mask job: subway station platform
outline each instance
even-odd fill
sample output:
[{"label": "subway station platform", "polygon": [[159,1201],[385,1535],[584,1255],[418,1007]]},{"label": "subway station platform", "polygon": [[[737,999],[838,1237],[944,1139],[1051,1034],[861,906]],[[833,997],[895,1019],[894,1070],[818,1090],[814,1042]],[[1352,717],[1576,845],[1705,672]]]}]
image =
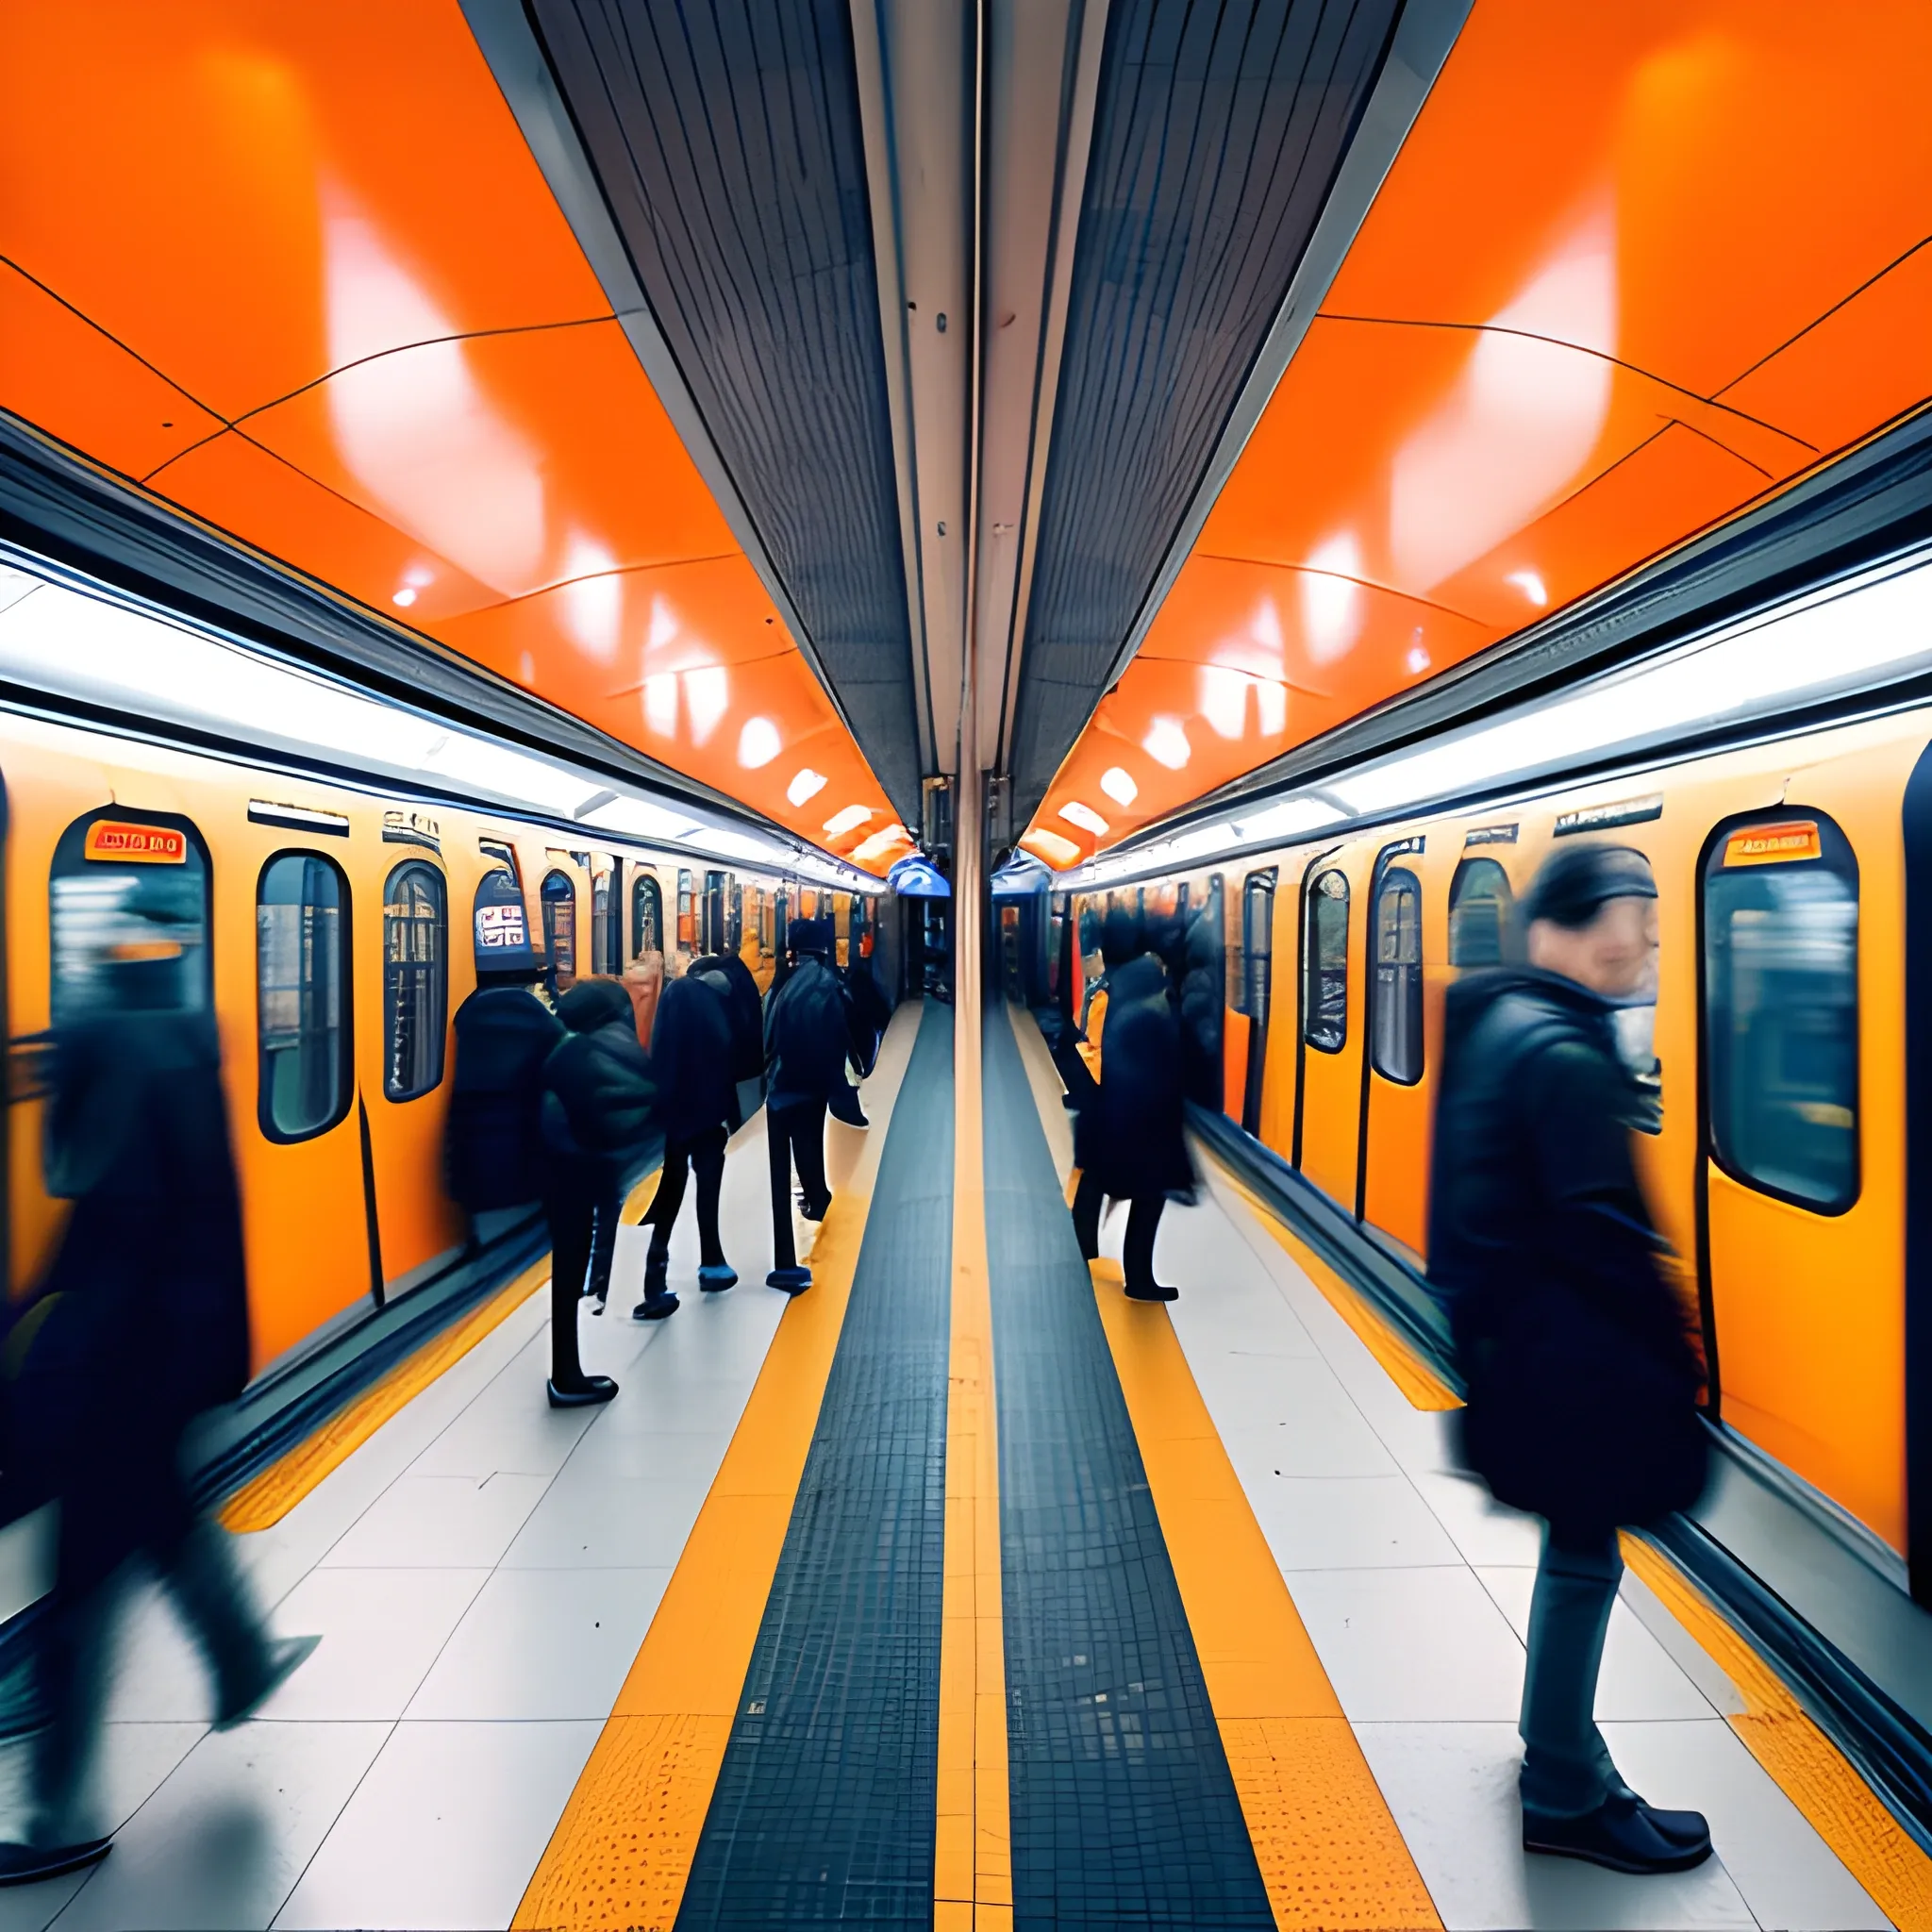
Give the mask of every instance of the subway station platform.
[{"label": "subway station platform", "polygon": [[158,1597],[133,1609],[112,1701],[100,1798],[116,1848],[95,1871],[0,1894],[0,1932],[16,1927],[725,1927],[851,1924],[936,1927],[1859,1928],[1932,1924],[1932,1864],[1664,1558],[1637,1545],[1611,1629],[1598,1714],[1621,1767],[1649,1799],[1707,1812],[1718,1857],[1688,1875],[1638,1879],[1523,1854],[1518,1841],[1515,1724],[1538,1532],[1453,1469],[1449,1398],[1331,1275],[1207,1159],[1198,1202],[1164,1219],[1158,1267],[1182,1292],[1172,1307],[1126,1303],[1112,1264],[1082,1265],[1064,1205],[1072,1146],[1052,1065],[1027,1015],[991,1009],[976,1052],[960,1053],[949,1007],[902,1007],[863,1096],[870,1130],[830,1129],[835,1207],[815,1238],[813,1291],[792,1301],[762,1286],[770,1247],[761,1121],[739,1133],[727,1165],[724,1224],[739,1287],[701,1296],[690,1224],[673,1248],[680,1312],[657,1325],[628,1319],[643,1238],[625,1228],[608,1311],[579,1313],[586,1365],[623,1385],[608,1408],[558,1413],[544,1406],[547,1300],[535,1269],[437,1355],[405,1369],[231,1502],[227,1514],[280,1631],[322,1633],[320,1650],[253,1723],[213,1735],[199,1664]]}]

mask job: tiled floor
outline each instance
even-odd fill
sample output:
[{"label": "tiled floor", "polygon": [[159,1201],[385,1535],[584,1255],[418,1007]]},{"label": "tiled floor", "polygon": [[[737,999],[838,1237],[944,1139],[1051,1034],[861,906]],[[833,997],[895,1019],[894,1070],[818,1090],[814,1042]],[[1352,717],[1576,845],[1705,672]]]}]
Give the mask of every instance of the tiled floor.
[{"label": "tiled floor", "polygon": [[[220,1737],[208,1732],[208,1691],[199,1661],[164,1601],[149,1591],[130,1607],[121,1648],[101,1777],[104,1824],[123,1824],[112,1856],[94,1874],[0,1894],[0,1932],[25,1927],[288,1926],[475,1927],[508,1924],[626,1674],[723,1456],[787,1302],[761,1283],[771,1257],[761,1120],[741,1134],[726,1168],[724,1223],[741,1286],[718,1297],[695,1291],[696,1236],[689,1208],[674,1243],[673,1277],[685,1305],[667,1324],[631,1322],[646,1231],[624,1230],[608,1313],[579,1316],[586,1367],[616,1376],[622,1392],[607,1409],[558,1413],[545,1405],[547,1293],[538,1293],[358,1450],[275,1528],[241,1540],[243,1557],[283,1632],[320,1631],[324,1643],[255,1724]],[[3,1769],[18,1789],[18,1752]]]},{"label": "tiled floor", "polygon": [[[1692,1874],[1639,1880],[1522,1854],[1515,1787],[1524,1633],[1539,1540],[1536,1523],[1493,1506],[1481,1487],[1454,1472],[1442,1417],[1412,1408],[1363,1344],[1236,1194],[1212,1174],[1197,1207],[1167,1210],[1156,1256],[1159,1274],[1183,1291],[1172,1315],[1194,1375],[1309,1633],[1448,1929],[1762,1927],[1772,1932],[1849,1932],[1890,1923],[1723,1722],[1738,1695],[1656,1599],[1630,1578],[1613,1615],[1598,1704],[1607,1740],[1634,1787],[1662,1804],[1698,1807],[1710,1817],[1719,1857]],[[1103,1244],[1116,1254],[1125,1217],[1115,1215]]]}]

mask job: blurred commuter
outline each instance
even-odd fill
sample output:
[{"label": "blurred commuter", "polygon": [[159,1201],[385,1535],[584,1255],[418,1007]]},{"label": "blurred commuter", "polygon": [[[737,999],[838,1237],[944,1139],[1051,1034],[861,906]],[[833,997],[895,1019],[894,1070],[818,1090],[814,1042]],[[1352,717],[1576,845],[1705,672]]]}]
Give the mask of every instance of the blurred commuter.
[{"label": "blurred commuter", "polygon": [[1607,1628],[1622,1572],[1616,1529],[1690,1506],[1705,1485],[1706,1449],[1696,1407],[1701,1375],[1680,1305],[1659,1269],[1660,1247],[1633,1163],[1629,1125],[1641,1104],[1618,1053],[1612,1012],[1657,996],[1656,889],[1645,859],[1626,848],[1592,843],[1557,848],[1522,902],[1527,964],[1467,975],[1448,990],[1435,1133],[1428,1235],[1431,1282],[1445,1299],[1469,1396],[1463,1415],[1463,1454],[1499,1500],[1547,1521],[1532,1606],[1521,1725],[1524,1847],[1639,1874],[1685,1870],[1710,1856],[1708,1830],[1700,1813],[1652,1808],[1620,1778],[1594,1722],[1594,1695]]},{"label": "blurred commuter", "polygon": [[567,1030],[531,983],[512,979],[481,985],[461,1003],[454,1017],[455,1060],[445,1136],[445,1178],[450,1196],[472,1215],[540,1202],[544,1191],[544,1160],[540,1121],[545,1062]]},{"label": "blurred commuter", "polygon": [[861,1079],[870,1077],[875,1064],[878,1051],[892,1014],[892,1005],[879,982],[872,960],[873,936],[869,930],[862,937],[844,974],[848,997],[851,1063]]},{"label": "blurred commuter", "polygon": [[1224,942],[1204,911],[1196,914],[1190,924],[1182,955],[1178,997],[1183,1062],[1183,1088],[1187,1099],[1214,1111],[1223,1108],[1225,1073],[1223,1030],[1226,995]]},{"label": "blurred commuter", "polygon": [[1191,1198],[1194,1177],[1185,1141],[1180,1029],[1159,958],[1145,951],[1121,961],[1120,951],[1134,941],[1108,914],[1108,988],[1105,1007],[1092,1024],[1098,1033],[1098,1082],[1079,1110],[1075,1126],[1075,1159],[1081,1174],[1072,1210],[1083,1257],[1097,1257],[1103,1200],[1127,1200],[1131,1207],[1123,1254],[1126,1295],[1141,1301],[1174,1301],[1178,1291],[1156,1281],[1153,1260],[1156,1235],[1167,1198]]},{"label": "blurred commuter", "polygon": [[182,1438],[192,1418],[241,1394],[251,1365],[243,1240],[213,1016],[178,1007],[180,945],[138,941],[110,948],[94,977],[100,994],[88,1016],[57,1035],[47,1133],[49,1191],[74,1204],[51,1266],[8,1339],[8,1477],[19,1502],[58,1498],[58,1577],[35,1636],[36,1700],[44,1724],[33,1741],[32,1813],[22,1841],[0,1845],[0,1883],[16,1883],[92,1862],[108,1849],[88,1819],[88,1772],[103,1719],[119,1596],[134,1557],[158,1571],[196,1639],[214,1679],[217,1729],[245,1722],[319,1641],[272,1638],[223,1530],[193,1508],[182,1465]]},{"label": "blurred commuter", "polygon": [[795,918],[787,931],[792,967],[782,987],[773,994],[766,1008],[767,1124],[774,1254],[768,1285],[796,1293],[810,1287],[810,1272],[797,1263],[791,1224],[791,1178],[795,1167],[805,1220],[821,1222],[831,1201],[824,1170],[824,1129],[828,1107],[844,1118],[856,1109],[856,1097],[844,1076],[850,1040],[846,992],[830,962],[832,937],[829,922]]},{"label": "blurred commuter", "polygon": [[[713,972],[723,976],[726,984],[731,1029],[731,1078],[737,1088],[739,1122],[749,1121],[763,1104],[765,1061],[763,1040],[763,999],[752,971],[742,958],[732,953],[704,956],[691,962],[691,973]],[[778,963],[785,963],[782,952]]]},{"label": "blurred commuter", "polygon": [[644,1273],[644,1299],[633,1312],[638,1319],[651,1319],[667,1296],[671,1237],[686,1192],[688,1173],[695,1173],[701,1263],[697,1275],[701,1291],[727,1291],[739,1278],[724,1259],[719,1226],[719,1208],[727,1140],[740,1122],[733,1062],[732,987],[724,974],[700,959],[684,975],[666,984],[657,1010],[651,1058],[665,1143],[658,1191],[646,1218],[652,1228]]},{"label": "blurred commuter", "polygon": [[[634,1006],[625,987],[615,979],[580,979],[558,1001],[558,1015],[568,1031],[545,1062],[540,1118],[544,1147],[544,1199],[552,1241],[552,1372],[548,1392],[552,1407],[574,1407],[608,1401],[618,1392],[613,1378],[583,1374],[578,1348],[577,1304],[586,1292],[601,1298],[608,1291],[625,1178],[644,1155],[654,1129],[658,1092],[650,1061],[637,1035]],[[675,1311],[678,1299],[666,1291],[642,1306],[644,1319],[658,1319]]]}]

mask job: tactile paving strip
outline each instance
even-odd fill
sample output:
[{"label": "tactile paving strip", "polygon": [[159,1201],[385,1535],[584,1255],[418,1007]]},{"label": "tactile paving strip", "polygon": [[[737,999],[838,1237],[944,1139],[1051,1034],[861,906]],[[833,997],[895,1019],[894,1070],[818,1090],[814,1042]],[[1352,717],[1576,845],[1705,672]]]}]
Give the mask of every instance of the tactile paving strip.
[{"label": "tactile paving strip", "polygon": [[1275,1924],[1239,1802],[1110,1352],[1008,1022],[997,1005],[987,1015],[985,1056],[986,1192],[999,1426],[1014,1927],[1199,1928],[1199,1932],[1266,1932]]},{"label": "tactile paving strip", "polygon": [[676,1924],[680,1931],[841,1923],[926,1928],[932,1923],[944,1516],[944,1461],[950,1316],[953,1141],[952,1011],[928,1005],[891,1121],[844,1323],[764,1617]]}]

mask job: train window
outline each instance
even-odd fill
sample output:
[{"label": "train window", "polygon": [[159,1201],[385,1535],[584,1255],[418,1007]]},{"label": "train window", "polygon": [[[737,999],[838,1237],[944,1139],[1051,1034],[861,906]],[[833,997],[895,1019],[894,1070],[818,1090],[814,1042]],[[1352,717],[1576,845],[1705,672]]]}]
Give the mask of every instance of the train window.
[{"label": "train window", "polygon": [[1855,1202],[1859,1189],[1857,946],[1858,880],[1856,859],[1840,829],[1821,817],[1754,823],[1733,829],[1711,847],[1704,881],[1706,1016],[1711,1148],[1719,1163],[1739,1180],[1821,1212],[1840,1213]]},{"label": "train window", "polygon": [[623,960],[614,957],[615,949],[612,942],[612,873],[606,868],[593,873],[591,925],[593,971],[603,974],[621,973]]},{"label": "train window", "polygon": [[442,1075],[447,1009],[446,888],[441,872],[423,860],[409,860],[391,871],[384,889],[385,1095],[392,1100],[408,1100],[434,1091]]},{"label": "train window", "polygon": [[98,1010],[137,1004],[153,1009],[206,1011],[212,1004],[208,859],[199,839],[183,820],[169,824],[103,815],[69,825],[58,844],[50,874],[51,1020],[56,1028]]},{"label": "train window", "polygon": [[1346,875],[1331,869],[1319,874],[1308,888],[1304,965],[1303,1006],[1304,1037],[1307,1044],[1323,1052],[1339,1053],[1345,1043],[1347,1028],[1347,954],[1349,887]]},{"label": "train window", "polygon": [[661,890],[656,878],[646,874],[641,874],[633,880],[631,891],[631,954],[634,958],[648,952],[662,952],[664,948],[663,910]]},{"label": "train window", "polygon": [[1242,893],[1240,970],[1233,1003],[1237,1011],[1250,1015],[1257,1025],[1265,1026],[1268,1009],[1274,897],[1276,876],[1273,868],[1250,874],[1243,883]]},{"label": "train window", "polygon": [[1504,957],[1504,937],[1513,898],[1506,870],[1495,858],[1465,858],[1458,863],[1452,880],[1449,897],[1449,962],[1452,967],[1482,967],[1502,964]]},{"label": "train window", "polygon": [[696,952],[696,909],[693,874],[690,870],[680,870],[677,874],[676,941],[679,949]]},{"label": "train window", "polygon": [[335,1125],[346,1113],[352,1091],[347,1019],[347,882],[337,864],[318,855],[291,851],[275,856],[264,867],[258,889],[258,1121],[266,1138],[282,1142],[303,1140]]},{"label": "train window", "polygon": [[735,876],[730,883],[728,891],[728,918],[725,951],[731,954],[741,954],[743,942],[743,886]]},{"label": "train window", "polygon": [[721,955],[728,950],[726,941],[725,891],[726,875],[722,870],[707,871],[703,891],[700,950],[706,955]]},{"label": "train window", "polygon": [[1421,886],[1415,873],[1397,866],[1383,873],[1374,901],[1374,966],[1370,987],[1371,1059],[1376,1072],[1398,1084],[1412,1085],[1422,1078],[1424,1068],[1424,999],[1421,925]]},{"label": "train window", "polygon": [[541,887],[541,904],[549,977],[555,991],[566,991],[575,979],[575,893],[574,881],[558,869],[547,873]]},{"label": "train window", "polygon": [[499,862],[484,874],[477,886],[473,908],[473,947],[477,979],[516,977],[526,981],[537,977],[537,965],[531,946],[521,885],[508,866]]}]

